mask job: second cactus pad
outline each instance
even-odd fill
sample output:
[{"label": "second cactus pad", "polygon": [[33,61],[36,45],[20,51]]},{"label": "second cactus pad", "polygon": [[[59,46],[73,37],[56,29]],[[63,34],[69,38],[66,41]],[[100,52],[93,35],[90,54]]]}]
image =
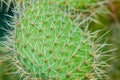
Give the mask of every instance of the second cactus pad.
[{"label": "second cactus pad", "polygon": [[16,50],[17,54],[15,57],[15,63],[13,64],[17,65],[18,71],[18,72],[22,74],[21,76],[24,76],[25,79],[29,79],[48,80],[67,80],[84,79],[86,74],[88,74],[91,69],[92,59],[93,59],[89,54],[90,50],[91,50],[89,38],[83,35],[84,33],[79,26],[77,26],[72,22],[67,14],[66,10],[62,10],[57,6],[51,2],[45,0],[44,2],[40,0],[36,1],[32,4],[24,11],[23,15],[19,21],[17,23],[16,42]]}]

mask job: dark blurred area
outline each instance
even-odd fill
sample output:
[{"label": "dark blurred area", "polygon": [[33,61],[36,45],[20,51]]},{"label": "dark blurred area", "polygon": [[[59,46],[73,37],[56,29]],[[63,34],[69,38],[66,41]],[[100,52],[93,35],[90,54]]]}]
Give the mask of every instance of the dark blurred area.
[{"label": "dark blurred area", "polygon": [[110,17],[110,24],[109,24],[112,31],[111,30],[112,35],[111,38],[111,42],[115,45],[113,46],[117,48],[117,50],[113,52],[113,56],[115,56],[114,60],[111,61],[111,66],[112,64],[111,70],[109,74],[110,76],[110,80],[120,80],[120,0],[119,2],[108,4],[108,8],[111,12]]}]

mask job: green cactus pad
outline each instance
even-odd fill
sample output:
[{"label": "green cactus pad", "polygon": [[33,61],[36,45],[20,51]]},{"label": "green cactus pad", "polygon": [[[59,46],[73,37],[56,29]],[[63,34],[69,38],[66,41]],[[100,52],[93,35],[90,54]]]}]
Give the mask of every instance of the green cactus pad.
[{"label": "green cactus pad", "polygon": [[[87,29],[85,32],[80,28],[83,26],[78,26],[78,24],[71,20],[69,13],[70,11],[68,8],[63,10],[63,7],[62,9],[54,3],[47,0],[43,1],[41,0],[37,0],[39,1],[35,1],[31,4],[25,9],[21,18],[16,20],[16,27],[18,27],[14,30],[16,31],[16,35],[12,43],[15,42],[15,44],[12,49],[17,54],[13,54],[12,58],[10,55],[10,60],[12,60],[12,64],[17,67],[14,67],[18,70],[14,73],[18,73],[20,74],[20,78],[24,78],[24,80],[83,80],[87,79],[90,80],[97,76],[92,76],[99,73],[99,70],[95,69],[95,73],[94,70],[98,65],[98,61],[101,61],[100,58],[100,54],[96,57],[100,59],[97,59],[95,57],[96,52],[100,50],[103,46],[99,48],[97,45],[93,45],[91,38],[94,37]],[[87,23],[83,25],[86,25],[86,26],[83,27],[88,27],[88,23]],[[99,74],[100,79],[101,78],[101,74]],[[90,72],[94,72],[92,75]],[[98,48],[98,50],[94,50],[97,49]]]},{"label": "green cactus pad", "polygon": [[17,56],[16,58],[22,66],[21,67],[24,72],[24,73],[33,75],[32,76],[32,78],[39,78],[47,80],[48,79],[59,79],[61,80],[72,79],[70,80],[84,78],[86,74],[90,71],[91,65],[92,57],[89,56],[90,47],[90,43],[89,39],[84,36],[83,37],[83,32],[79,26],[74,25],[70,19],[65,11],[59,10],[61,9],[57,6],[47,1],[36,1],[35,3],[30,5],[30,6],[23,14],[23,16],[17,25],[17,29],[16,36],[17,36],[16,40]]}]

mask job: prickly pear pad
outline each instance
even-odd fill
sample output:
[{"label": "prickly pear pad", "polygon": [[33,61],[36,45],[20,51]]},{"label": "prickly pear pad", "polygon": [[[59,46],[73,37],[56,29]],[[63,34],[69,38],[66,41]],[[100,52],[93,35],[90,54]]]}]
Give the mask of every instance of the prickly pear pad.
[{"label": "prickly pear pad", "polygon": [[66,10],[62,10],[57,6],[47,0],[43,1],[40,0],[36,1],[27,8],[23,14],[22,18],[17,22],[16,41],[16,50],[17,54],[16,59],[16,64],[20,72],[26,76],[26,79],[30,79],[29,78],[33,79],[48,80],[48,79],[55,80],[59,79],[60,80],[67,80],[67,79],[71,80],[80,79],[84,79],[85,75],[90,71],[92,60],[93,58],[89,55],[89,51],[91,50],[89,38],[84,36],[84,32],[81,30],[80,26],[76,26],[70,19],[67,15]]}]

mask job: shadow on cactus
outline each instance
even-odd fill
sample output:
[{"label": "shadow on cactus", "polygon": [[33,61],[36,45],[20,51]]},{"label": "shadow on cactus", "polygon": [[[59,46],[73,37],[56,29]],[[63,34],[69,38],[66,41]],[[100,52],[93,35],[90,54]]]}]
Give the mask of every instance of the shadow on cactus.
[{"label": "shadow on cactus", "polygon": [[44,1],[40,1],[38,0],[28,6],[23,13],[22,17],[18,18],[16,17],[12,18],[17,22],[12,26],[16,29],[10,33],[15,35],[11,36],[14,39],[8,39],[9,41],[9,45],[11,45],[9,48],[11,52],[8,57],[7,59],[11,61],[11,65],[14,67],[11,69],[16,69],[16,72],[12,72],[20,75],[20,79],[29,80],[87,80],[103,80],[106,73],[103,69],[107,65],[107,61],[106,61],[101,57],[105,57],[107,51],[105,52],[102,51],[104,46],[108,45],[106,44],[96,44],[102,39],[103,35],[94,41],[95,38],[98,31],[92,33],[88,31],[89,21],[90,19],[86,20],[82,25],[85,24],[85,30],[82,30],[80,24],[79,26],[73,21],[71,19],[68,12],[71,12],[67,9],[63,10],[53,3],[48,1],[48,0]]}]

